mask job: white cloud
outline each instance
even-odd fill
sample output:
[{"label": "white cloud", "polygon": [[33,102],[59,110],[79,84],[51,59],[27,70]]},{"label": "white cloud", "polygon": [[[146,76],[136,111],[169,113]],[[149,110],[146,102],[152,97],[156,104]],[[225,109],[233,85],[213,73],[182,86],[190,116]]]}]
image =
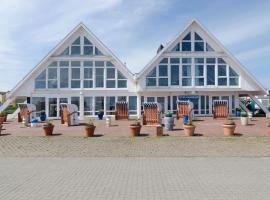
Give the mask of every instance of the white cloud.
[{"label": "white cloud", "polygon": [[244,61],[253,60],[258,58],[269,57],[270,55],[270,46],[264,46],[266,47],[261,47],[253,49],[246,51],[243,52],[236,55],[239,59]]}]

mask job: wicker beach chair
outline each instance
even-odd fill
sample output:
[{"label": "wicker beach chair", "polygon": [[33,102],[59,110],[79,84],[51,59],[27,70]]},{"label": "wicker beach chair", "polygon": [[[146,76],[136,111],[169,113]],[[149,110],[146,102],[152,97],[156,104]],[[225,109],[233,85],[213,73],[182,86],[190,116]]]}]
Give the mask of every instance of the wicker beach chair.
[{"label": "wicker beach chair", "polygon": [[115,120],[127,120],[129,119],[128,108],[128,103],[123,101],[119,102],[116,102]]},{"label": "wicker beach chair", "polygon": [[154,102],[150,102],[152,103],[145,103],[143,104],[143,108],[144,112],[142,117],[143,119],[143,125],[156,125],[161,124],[161,113],[162,115],[161,111],[162,109],[161,104]]},{"label": "wicker beach chair", "polygon": [[228,101],[226,100],[214,100],[213,103],[213,118],[216,119],[226,119],[228,116]]}]

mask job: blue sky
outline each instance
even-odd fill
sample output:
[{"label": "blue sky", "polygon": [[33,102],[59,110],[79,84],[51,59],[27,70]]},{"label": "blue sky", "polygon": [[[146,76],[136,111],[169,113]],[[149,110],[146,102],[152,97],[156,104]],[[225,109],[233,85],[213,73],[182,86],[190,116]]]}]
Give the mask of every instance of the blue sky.
[{"label": "blue sky", "polygon": [[70,31],[81,21],[87,26],[130,68],[132,72],[139,72],[150,60],[155,54],[157,48],[161,43],[165,44],[184,28],[191,19],[196,18],[226,46],[240,61],[265,87],[270,88],[270,11],[270,1],[238,0],[214,1],[207,0],[203,1],[195,0],[114,0],[67,0],[63,1],[47,0],[1,0],[0,11],[0,91],[10,90]]}]

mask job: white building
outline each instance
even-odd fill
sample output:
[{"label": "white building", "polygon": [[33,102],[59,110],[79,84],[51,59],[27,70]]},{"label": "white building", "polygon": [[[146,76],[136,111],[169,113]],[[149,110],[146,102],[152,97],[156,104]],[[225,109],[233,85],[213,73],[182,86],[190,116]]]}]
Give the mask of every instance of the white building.
[{"label": "white building", "polygon": [[26,96],[31,103],[36,104],[38,110],[45,110],[48,116],[54,118],[59,116],[59,104],[66,102],[78,105],[81,119],[85,116],[93,116],[100,110],[104,110],[105,115],[113,115],[116,101],[129,101],[129,113],[138,117],[141,113],[141,106],[143,102],[158,102],[162,104],[164,111],[176,111],[176,99],[187,99],[193,102],[196,115],[208,116],[212,114],[212,101],[219,99],[228,100],[231,115],[235,112],[235,108],[239,106],[238,96],[246,96],[265,95],[267,90],[246,70],[234,56],[225,49],[221,43],[196,20],[192,20],[178,35],[161,50],[157,54],[143,69],[140,73],[133,75],[126,67],[84,24],[80,24],[73,30],[10,92],[9,98],[13,99],[19,96]]}]

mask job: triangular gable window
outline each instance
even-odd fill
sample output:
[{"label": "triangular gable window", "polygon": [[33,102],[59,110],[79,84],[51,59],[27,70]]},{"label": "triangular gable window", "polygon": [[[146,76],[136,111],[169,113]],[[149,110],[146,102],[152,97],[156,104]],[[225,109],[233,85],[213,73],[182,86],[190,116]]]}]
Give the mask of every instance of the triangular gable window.
[{"label": "triangular gable window", "polygon": [[195,40],[203,41],[203,40],[195,31]]},{"label": "triangular gable window", "polygon": [[74,45],[80,45],[80,37],[79,37],[71,44]]},{"label": "triangular gable window", "polygon": [[188,40],[191,40],[191,33],[189,33],[182,39],[186,41]]},{"label": "triangular gable window", "polygon": [[178,43],[171,51],[173,52],[180,51],[180,43]]},{"label": "triangular gable window", "polygon": [[85,36],[84,38],[84,45],[93,45]]},{"label": "triangular gable window", "polygon": [[69,55],[69,47],[68,47],[59,55]]},{"label": "triangular gable window", "polygon": [[206,44],[206,51],[210,52],[215,50],[207,43]]},{"label": "triangular gable window", "polygon": [[96,46],[95,49],[95,55],[103,55],[103,54]]}]

